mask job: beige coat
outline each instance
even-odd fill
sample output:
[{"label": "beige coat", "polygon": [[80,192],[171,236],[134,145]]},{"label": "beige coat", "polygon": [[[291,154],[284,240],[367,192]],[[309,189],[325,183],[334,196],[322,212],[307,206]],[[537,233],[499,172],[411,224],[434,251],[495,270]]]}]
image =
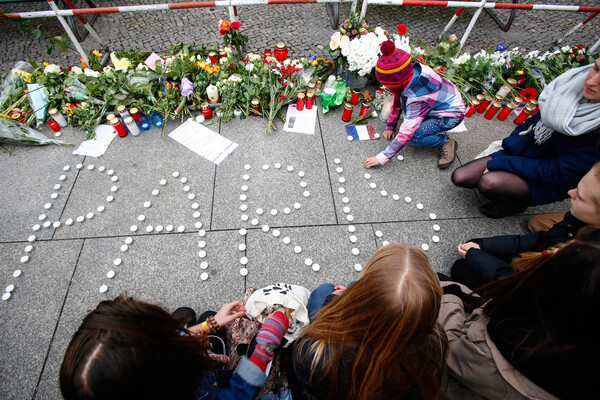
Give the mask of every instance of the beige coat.
[{"label": "beige coat", "polygon": [[[447,332],[449,347],[447,363],[449,374],[457,379],[470,389],[489,399],[557,399],[538,386],[514,368],[501,354],[489,336],[486,328],[488,319],[483,313],[482,309],[478,308],[469,315],[465,314],[464,305],[461,299],[453,295],[444,295],[438,321]],[[443,287],[454,282],[442,282]],[[470,292],[467,288],[463,286],[463,291]]]}]

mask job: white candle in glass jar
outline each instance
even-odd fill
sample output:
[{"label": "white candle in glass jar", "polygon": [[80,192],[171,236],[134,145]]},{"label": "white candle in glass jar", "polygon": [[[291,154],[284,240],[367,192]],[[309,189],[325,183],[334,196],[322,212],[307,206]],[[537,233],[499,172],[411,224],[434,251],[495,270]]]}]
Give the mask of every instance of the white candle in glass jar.
[{"label": "white candle in glass jar", "polygon": [[380,114],[380,118],[383,122],[387,122],[388,119],[391,112],[391,110],[393,103],[393,96],[388,96],[385,101],[385,102],[382,107]]},{"label": "white candle in glass jar", "polygon": [[497,93],[497,95],[501,96],[503,99],[509,94],[511,90],[510,86],[506,85],[503,85]]}]

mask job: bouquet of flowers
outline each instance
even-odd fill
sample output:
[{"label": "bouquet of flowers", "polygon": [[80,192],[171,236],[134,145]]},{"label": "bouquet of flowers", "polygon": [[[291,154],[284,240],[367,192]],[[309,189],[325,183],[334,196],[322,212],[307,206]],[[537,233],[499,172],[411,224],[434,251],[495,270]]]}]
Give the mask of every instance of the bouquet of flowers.
[{"label": "bouquet of flowers", "polygon": [[242,47],[246,44],[248,40],[248,36],[241,34],[241,23],[237,21],[231,22],[227,20],[221,20],[219,25],[220,31],[220,35],[223,36],[223,39],[225,46],[233,46],[236,50],[238,60],[242,58]]},{"label": "bouquet of flowers", "polygon": [[[268,111],[267,115],[268,119],[267,133],[271,132],[271,129],[278,130],[274,121],[282,106],[305,90],[307,86],[302,78],[302,75],[304,67],[299,62],[295,62],[288,59],[281,64],[277,63],[275,59],[271,57],[269,60],[276,67],[269,70],[269,75],[268,82],[269,92]],[[286,120],[283,116],[281,120]]]}]

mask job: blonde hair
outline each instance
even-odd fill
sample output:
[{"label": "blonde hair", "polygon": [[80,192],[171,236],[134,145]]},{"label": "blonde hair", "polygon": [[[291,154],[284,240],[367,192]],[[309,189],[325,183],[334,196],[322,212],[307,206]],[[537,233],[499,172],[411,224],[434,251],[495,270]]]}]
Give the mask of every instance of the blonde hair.
[{"label": "blonde hair", "polygon": [[[312,357],[309,384],[328,382],[331,391],[335,388],[341,364],[346,378],[343,389],[346,399],[366,399],[399,398],[412,388],[416,387],[424,399],[435,398],[439,390],[445,357],[445,334],[436,322],[440,308],[442,292],[437,275],[430,263],[428,256],[420,249],[399,244],[391,244],[379,249],[366,264],[357,282],[348,287],[344,293],[322,309],[300,338],[298,346],[308,346],[305,357]],[[322,367],[322,377],[317,381],[315,371]]]}]

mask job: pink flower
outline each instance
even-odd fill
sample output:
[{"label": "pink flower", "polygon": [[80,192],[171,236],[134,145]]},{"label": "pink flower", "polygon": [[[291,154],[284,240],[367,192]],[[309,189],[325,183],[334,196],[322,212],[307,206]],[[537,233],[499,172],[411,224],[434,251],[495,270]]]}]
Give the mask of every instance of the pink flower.
[{"label": "pink flower", "polygon": [[237,21],[235,21],[231,23],[231,28],[235,30],[239,30],[241,26],[241,23]]},{"label": "pink flower", "polygon": [[352,35],[357,35],[358,33],[356,29],[352,30]]},{"label": "pink flower", "polygon": [[438,66],[434,69],[437,71],[441,73],[442,74],[444,74],[446,72],[446,68],[442,66]]},{"label": "pink flower", "polygon": [[448,39],[449,42],[451,43],[455,42],[458,38],[456,34],[451,34]]}]

